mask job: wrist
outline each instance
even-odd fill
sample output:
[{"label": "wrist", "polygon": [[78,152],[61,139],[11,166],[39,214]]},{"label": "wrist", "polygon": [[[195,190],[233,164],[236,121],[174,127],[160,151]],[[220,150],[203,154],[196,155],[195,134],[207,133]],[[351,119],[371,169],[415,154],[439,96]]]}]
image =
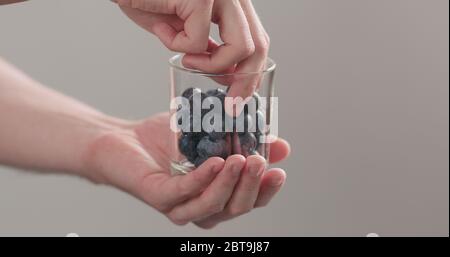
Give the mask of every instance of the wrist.
[{"label": "wrist", "polygon": [[104,156],[113,149],[113,142],[120,137],[134,137],[134,132],[135,122],[125,120],[103,114],[97,114],[93,119],[96,128],[85,135],[85,142],[82,148],[82,151],[80,155],[80,166],[75,169],[75,173],[79,176],[83,177],[97,184],[110,184],[109,179],[104,175],[112,168],[107,165],[110,160],[105,159]]}]

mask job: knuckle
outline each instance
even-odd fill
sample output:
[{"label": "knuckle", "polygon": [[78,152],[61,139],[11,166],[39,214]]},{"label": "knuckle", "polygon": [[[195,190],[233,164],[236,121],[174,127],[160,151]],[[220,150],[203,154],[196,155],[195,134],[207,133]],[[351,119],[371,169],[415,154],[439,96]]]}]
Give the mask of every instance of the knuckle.
[{"label": "knuckle", "polygon": [[206,52],[208,47],[208,43],[207,40],[198,40],[200,41],[195,41],[191,43],[191,47],[189,48],[191,52],[191,53],[196,54],[200,54]]},{"label": "knuckle", "polygon": [[190,39],[187,39],[183,44],[178,47],[173,47],[175,50],[184,48],[184,52],[190,53],[193,54],[199,54],[203,53],[207,50],[208,46],[208,39],[206,38],[194,38]]},{"label": "knuckle", "polygon": [[232,207],[230,207],[227,211],[228,214],[233,217],[239,216],[250,212],[251,208]]},{"label": "knuckle", "polygon": [[181,217],[177,217],[174,215],[168,215],[169,220],[173,223],[180,226],[183,226],[189,223],[190,221],[185,219],[179,218]]},{"label": "knuckle", "polygon": [[251,41],[248,41],[240,47],[239,51],[239,55],[247,57],[253,55],[255,53],[256,49],[255,43]]},{"label": "knuckle", "polygon": [[270,38],[267,36],[263,36],[262,38],[256,41],[255,42],[256,47],[256,51],[258,54],[267,55],[269,51],[270,47]]},{"label": "knuckle", "polygon": [[255,208],[259,208],[266,207],[268,204],[268,202],[266,201],[262,202],[260,202],[255,204]]},{"label": "knuckle", "polygon": [[182,49],[178,49],[173,42],[162,42],[168,50],[173,51],[171,52],[176,52],[181,50]]},{"label": "knuckle", "polygon": [[206,212],[209,214],[213,214],[218,213],[223,211],[225,206],[223,203],[219,202],[211,202],[206,205]]},{"label": "knuckle", "polygon": [[202,229],[209,230],[215,227],[216,227],[217,223],[210,223],[204,222],[206,223],[195,223],[195,225]]},{"label": "knuckle", "polygon": [[152,207],[156,209],[158,211],[162,213],[167,213],[170,209],[170,208],[167,204],[163,203],[155,203],[157,204],[152,204]]}]

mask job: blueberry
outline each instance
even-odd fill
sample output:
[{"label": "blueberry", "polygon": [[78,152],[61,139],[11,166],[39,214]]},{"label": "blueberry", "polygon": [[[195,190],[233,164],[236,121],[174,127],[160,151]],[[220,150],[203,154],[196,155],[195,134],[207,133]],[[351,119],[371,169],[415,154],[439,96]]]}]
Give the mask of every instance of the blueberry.
[{"label": "blueberry", "polygon": [[[264,145],[258,141],[264,132],[265,122],[265,115],[261,108],[262,98],[256,93],[253,96],[256,106],[256,113],[250,113],[250,109],[247,104],[238,118],[226,115],[224,111],[225,98],[228,92],[220,88],[209,90],[204,93],[199,88],[187,88],[181,96],[189,98],[189,102],[191,106],[190,112],[191,130],[193,122],[193,101],[199,93],[202,106],[205,100],[208,100],[208,97],[218,97],[222,105],[222,121],[223,127],[221,131],[214,131],[207,133],[202,129],[202,132],[190,132],[184,131],[179,141],[180,152],[185,155],[187,159],[197,167],[204,163],[208,158],[216,156],[226,159],[231,153],[231,146],[227,139],[229,132],[225,132],[225,120],[228,119],[233,125],[233,130],[238,138],[237,147],[241,150],[238,152],[246,156],[258,154],[263,150]],[[211,112],[212,105],[207,109],[202,109],[201,117],[203,122],[204,115]],[[244,123],[243,131],[237,132],[237,128],[242,129],[242,123],[237,126],[236,122],[242,120]],[[211,126],[215,122],[211,120]],[[212,100],[207,103],[214,103]]]},{"label": "blueberry", "polygon": [[252,133],[242,133],[244,134],[239,134],[239,139],[242,155],[247,156],[252,155],[255,153],[257,145],[257,140],[254,134]]},{"label": "blueberry", "polygon": [[182,93],[182,97],[189,99],[194,93],[201,93],[201,90],[197,88],[196,88],[191,87],[187,89]]},{"label": "blueberry", "polygon": [[251,152],[250,155],[259,155],[258,151],[256,150],[255,150]]},{"label": "blueberry", "polygon": [[191,136],[196,142],[197,140],[197,144],[204,136],[208,135],[206,133],[202,132],[193,132],[192,131]]},{"label": "blueberry", "polygon": [[180,138],[178,144],[179,142],[179,149],[180,151],[188,160],[192,162],[197,158],[198,154],[196,149],[198,141],[194,136],[192,133],[183,133]]},{"label": "blueberry", "polygon": [[248,132],[253,125],[253,119],[251,115],[250,114],[246,114],[244,117],[244,121],[245,131],[247,131]]},{"label": "blueberry", "polygon": [[[176,115],[178,123],[178,127],[182,129],[182,130],[186,130],[186,128],[182,126],[181,127],[182,117],[183,116],[187,117],[191,116],[192,112],[192,107],[188,101],[187,103],[184,99],[183,102],[179,103],[176,110]],[[184,124],[182,125],[188,125],[186,124],[188,123]],[[191,124],[193,123],[191,122],[190,122]]]},{"label": "blueberry", "polygon": [[201,106],[203,102],[203,101],[206,97],[206,94],[201,91],[201,90],[197,88],[193,90],[192,94],[185,94],[190,96],[189,97],[188,96],[189,102],[191,109],[191,115],[192,113],[192,109],[194,105],[194,96],[196,100],[197,99],[197,95],[200,95],[200,103],[197,103]]},{"label": "blueberry", "polygon": [[222,103],[223,106],[224,102],[227,92],[220,88],[218,88],[216,89],[210,90],[206,92],[207,97],[208,96],[215,97],[219,98]]},{"label": "blueberry", "polygon": [[206,113],[208,112],[211,107],[212,109],[212,104],[216,103],[217,102],[212,100],[215,98],[219,99],[221,106],[222,106],[221,111],[222,111],[221,115],[225,114],[224,113],[224,103],[226,95],[226,92],[223,90],[219,88],[217,89],[210,90],[206,92],[206,98],[202,101],[207,101],[207,103],[202,103],[208,106],[209,108]]},{"label": "blueberry", "polygon": [[[193,128],[199,126],[201,127],[202,125],[203,111],[201,107],[202,105],[202,103],[206,96],[206,94],[202,93],[200,92],[202,91],[195,91],[193,95],[190,97],[189,101],[191,109],[190,110],[191,123]],[[197,101],[200,100],[200,102],[195,104],[199,105],[195,107],[197,109],[194,109],[194,98],[196,102]],[[194,116],[194,112],[198,112],[196,111],[200,110],[200,116]],[[200,99],[198,96],[200,93]],[[198,106],[200,107],[200,109],[198,109]]]},{"label": "blueberry", "polygon": [[199,156],[204,157],[213,157],[215,156],[220,157],[225,159],[229,154],[229,147],[226,140],[222,139],[217,140],[213,140],[208,136],[204,136],[200,141],[197,146],[197,152]]},{"label": "blueberry", "polygon": [[233,123],[234,131],[240,133],[250,132],[249,131],[253,125],[253,119],[251,115],[246,112],[242,112],[238,117],[233,118]]},{"label": "blueberry", "polygon": [[216,99],[212,98],[215,96],[206,96],[204,100],[203,98],[202,105],[202,118],[207,114],[209,113],[211,115],[215,115],[220,114],[219,115],[223,114],[221,112],[219,113],[219,112],[221,109],[223,113],[223,107],[220,108],[216,105],[218,104],[222,106],[222,102],[220,102],[218,103]]},{"label": "blueberry", "polygon": [[200,156],[196,158],[193,163],[194,163],[195,166],[198,167],[202,165],[208,158],[209,157],[200,157]]},{"label": "blueberry", "polygon": [[220,88],[215,89],[209,90],[205,93],[209,96],[217,96],[215,97],[222,95],[226,95],[226,91]]},{"label": "blueberry", "polygon": [[195,89],[192,95],[188,98],[189,100],[190,105],[193,106],[194,96],[196,96],[200,94],[201,98],[200,96],[201,102],[199,104],[201,105],[203,101],[207,96],[205,93],[201,92],[201,90],[197,89]]},{"label": "blueberry", "polygon": [[182,120],[183,114],[184,113],[178,112],[176,113],[177,117],[177,127],[183,132],[189,132],[193,131],[193,122],[192,116],[187,116],[189,117],[188,119],[190,120],[186,120],[184,121],[185,123],[183,124],[183,118]]},{"label": "blueberry", "polygon": [[209,132],[209,136],[212,141],[216,141],[222,139],[224,139],[227,133],[225,132],[218,132],[214,131],[210,133]]}]

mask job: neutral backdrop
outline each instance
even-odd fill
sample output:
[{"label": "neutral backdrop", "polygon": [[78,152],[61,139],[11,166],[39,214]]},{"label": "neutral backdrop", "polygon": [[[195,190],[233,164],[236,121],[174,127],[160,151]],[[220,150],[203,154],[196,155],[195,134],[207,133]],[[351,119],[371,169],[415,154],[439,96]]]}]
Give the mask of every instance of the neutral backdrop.
[{"label": "neutral backdrop", "polygon": [[[177,227],[151,208],[123,193],[111,188],[93,185],[80,179],[53,175],[36,175],[0,166],[0,235],[43,235],[62,236],[72,232],[82,235],[191,236],[363,236],[373,232],[383,236],[449,236],[449,119],[448,0],[286,0],[280,1],[254,0],[255,4],[272,40],[271,56],[279,63],[276,80],[277,94],[280,98],[280,134],[291,142],[293,151],[291,158],[280,165],[288,174],[287,184],[270,206],[207,231],[191,226]],[[142,118],[168,109],[168,58],[172,55],[151,35],[134,25],[109,1],[36,0],[20,4],[0,7],[0,55],[43,83],[89,104],[109,114],[129,119]]]}]

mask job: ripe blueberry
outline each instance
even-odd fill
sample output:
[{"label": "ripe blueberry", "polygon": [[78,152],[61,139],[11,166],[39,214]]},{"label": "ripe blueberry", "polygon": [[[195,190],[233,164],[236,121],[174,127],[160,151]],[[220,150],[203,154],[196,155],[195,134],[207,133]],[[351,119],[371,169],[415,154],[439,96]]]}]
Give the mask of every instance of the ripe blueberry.
[{"label": "ripe blueberry", "polygon": [[194,136],[192,133],[183,133],[180,138],[179,140],[179,144],[178,144],[180,152],[191,162],[195,161],[198,155],[196,149],[198,141]]},{"label": "ripe blueberry", "polygon": [[257,140],[254,134],[252,133],[246,132],[248,133],[239,134],[239,141],[241,149],[242,154],[245,156],[253,155],[255,153],[257,145]]},{"label": "ripe blueberry", "polygon": [[210,133],[209,132],[209,136],[212,141],[216,141],[219,140],[224,139],[227,133],[225,132],[218,132],[214,131]]},{"label": "ripe blueberry", "polygon": [[209,157],[204,157],[198,156],[193,162],[196,167],[198,167],[202,165],[208,158]]},{"label": "ripe blueberry", "polygon": [[217,140],[213,141],[209,136],[204,136],[200,141],[197,146],[197,151],[199,156],[204,157],[213,157],[215,156],[223,158],[227,158],[229,154],[229,147],[226,140],[222,139]]},{"label": "ripe blueberry", "polygon": [[201,90],[197,88],[196,88],[191,87],[187,89],[182,93],[182,97],[189,99],[194,93],[201,93]]}]

